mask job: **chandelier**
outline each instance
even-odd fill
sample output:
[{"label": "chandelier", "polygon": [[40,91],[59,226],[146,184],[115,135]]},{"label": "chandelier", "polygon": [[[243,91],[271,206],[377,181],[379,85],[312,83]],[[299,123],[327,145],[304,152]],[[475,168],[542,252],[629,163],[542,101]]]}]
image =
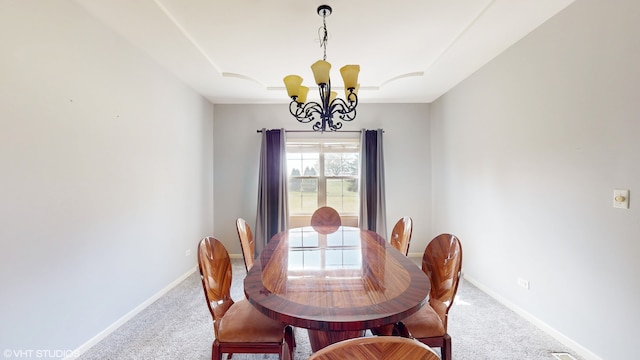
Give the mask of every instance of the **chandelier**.
[{"label": "chandelier", "polygon": [[303,80],[299,75],[288,75],[284,79],[288,95],[292,100],[289,106],[290,113],[301,123],[315,122],[312,130],[323,132],[327,130],[336,131],[342,127],[342,121],[334,121],[334,117],[344,121],[351,121],[355,119],[358,100],[357,92],[359,88],[358,77],[360,65],[345,65],[340,70],[343,79],[345,92],[345,100],[337,97],[337,93],[331,90],[331,80],[329,75],[331,64],[326,61],[326,46],[328,38],[326,19],[332,12],[332,8],[327,5],[322,5],[317,8],[317,13],[323,18],[323,25],[319,30],[320,42],[324,52],[323,59],[316,62],[311,66],[315,81],[318,86],[320,98],[320,102],[306,101],[309,88],[301,85]]}]

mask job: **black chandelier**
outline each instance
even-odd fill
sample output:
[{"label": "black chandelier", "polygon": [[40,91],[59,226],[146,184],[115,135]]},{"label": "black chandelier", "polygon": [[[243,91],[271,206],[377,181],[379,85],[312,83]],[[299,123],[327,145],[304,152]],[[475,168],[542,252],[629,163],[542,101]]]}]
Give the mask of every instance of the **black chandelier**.
[{"label": "black chandelier", "polygon": [[284,79],[288,95],[292,100],[289,106],[290,113],[301,123],[315,122],[312,130],[319,131],[336,131],[342,127],[342,122],[334,120],[334,116],[344,121],[351,121],[355,119],[358,100],[357,92],[359,88],[358,77],[360,65],[345,65],[340,70],[343,79],[345,91],[345,100],[337,97],[337,93],[331,90],[331,82],[329,74],[331,66],[326,60],[326,45],[328,38],[326,23],[326,17],[332,13],[332,8],[327,5],[322,5],[317,8],[317,12],[323,19],[323,26],[319,30],[320,43],[324,50],[323,60],[318,61],[311,65],[315,81],[318,86],[320,98],[320,102],[306,102],[309,88],[301,85],[303,80],[299,75],[288,75]]}]

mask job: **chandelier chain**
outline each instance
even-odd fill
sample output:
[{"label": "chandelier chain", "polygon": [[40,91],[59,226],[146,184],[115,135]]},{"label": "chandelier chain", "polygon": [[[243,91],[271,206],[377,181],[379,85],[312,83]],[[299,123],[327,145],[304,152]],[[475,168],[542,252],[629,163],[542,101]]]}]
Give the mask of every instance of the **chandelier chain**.
[{"label": "chandelier chain", "polygon": [[326,12],[323,12],[322,16],[323,20],[323,25],[324,26],[319,29],[319,38],[321,47],[323,47],[323,59],[325,62],[327,57],[326,52],[326,47],[328,39],[328,33],[326,25]]}]

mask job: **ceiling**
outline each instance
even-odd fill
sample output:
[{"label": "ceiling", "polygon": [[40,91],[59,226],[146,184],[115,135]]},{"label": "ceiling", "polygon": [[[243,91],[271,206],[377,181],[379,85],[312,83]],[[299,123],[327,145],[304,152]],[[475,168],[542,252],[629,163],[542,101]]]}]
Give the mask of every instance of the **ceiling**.
[{"label": "ceiling", "polygon": [[315,9],[324,3],[333,7],[333,12],[326,20],[329,37],[327,45],[327,59],[332,65],[333,86],[341,95],[342,83],[338,69],[347,64],[361,65],[359,101],[374,103],[430,103],[568,5],[574,0],[401,0],[389,1],[345,0],[225,0],[74,0],[90,13],[149,55],[196,91],[215,104],[242,104],[289,103],[282,79],[285,75],[296,74],[305,78],[303,84],[310,87],[309,100],[317,99],[310,65],[324,55],[317,35],[323,21]]}]

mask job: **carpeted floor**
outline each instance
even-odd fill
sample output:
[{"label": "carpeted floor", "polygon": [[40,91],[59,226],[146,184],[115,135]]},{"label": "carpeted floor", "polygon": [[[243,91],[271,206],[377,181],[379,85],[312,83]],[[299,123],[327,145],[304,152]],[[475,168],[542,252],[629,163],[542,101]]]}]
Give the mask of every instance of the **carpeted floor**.
[{"label": "carpeted floor", "polygon": [[[114,360],[173,360],[178,359],[191,360],[210,359],[213,336],[212,320],[205,303],[204,296],[197,271],[164,296],[82,355],[81,360],[105,359]],[[554,360],[552,352],[572,352],[547,334],[502,305],[463,279],[460,285],[456,300],[450,312],[449,331],[452,337],[453,360]],[[243,297],[243,279],[246,273],[241,259],[234,259],[232,297],[237,300]],[[295,333],[297,344],[293,359],[305,360],[311,353],[306,330],[297,328]],[[278,359],[275,355],[234,354],[233,360],[255,359]],[[577,355],[573,355],[578,360],[582,360]]]}]

